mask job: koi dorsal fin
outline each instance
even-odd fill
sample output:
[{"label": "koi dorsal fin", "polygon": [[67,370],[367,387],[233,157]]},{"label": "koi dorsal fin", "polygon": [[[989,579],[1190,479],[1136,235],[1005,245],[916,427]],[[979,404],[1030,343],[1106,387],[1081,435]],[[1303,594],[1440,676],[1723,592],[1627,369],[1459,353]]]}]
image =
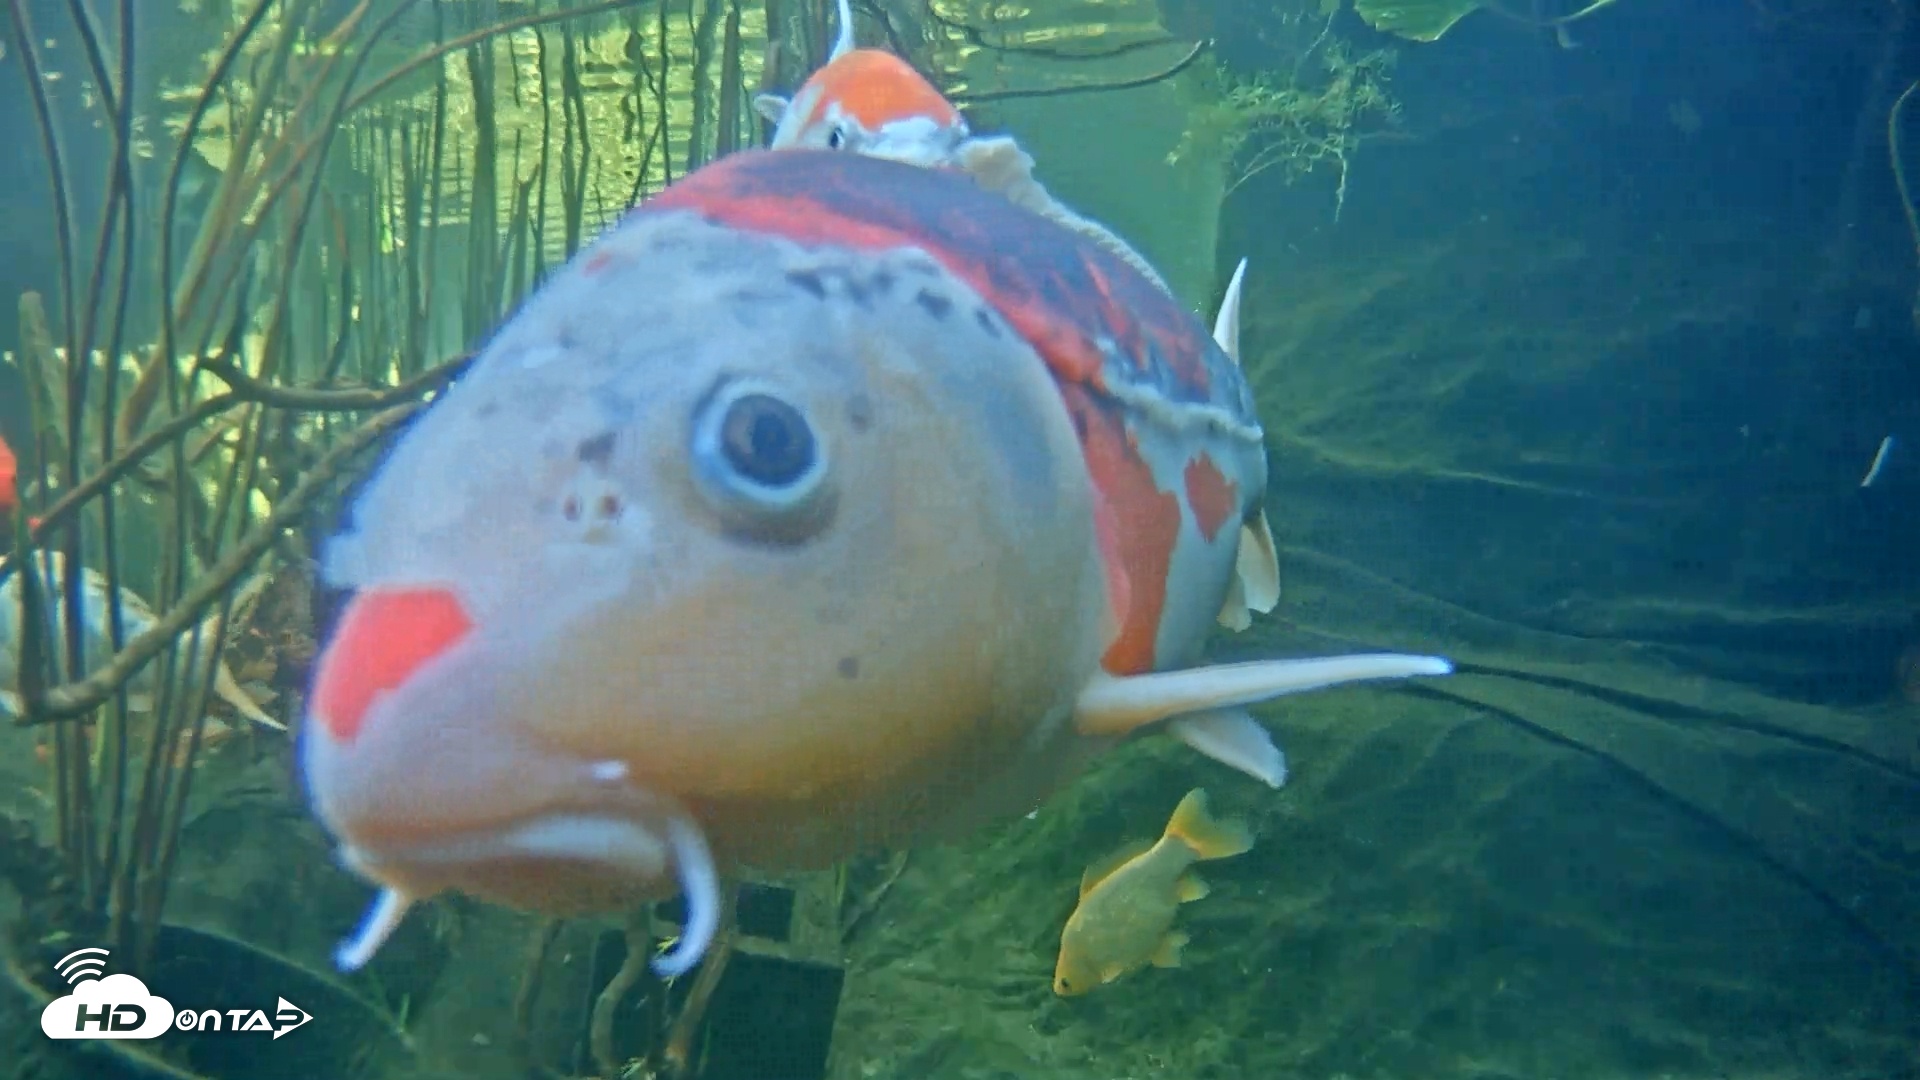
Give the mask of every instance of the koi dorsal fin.
[{"label": "koi dorsal fin", "polygon": [[1155,841],[1138,839],[1129,841],[1099,860],[1089,865],[1083,874],[1080,891],[1082,899],[1102,882],[1125,865],[1152,849]]},{"label": "koi dorsal fin", "polygon": [[1249,261],[1243,258],[1238,264],[1225,292],[1216,318],[1213,333],[1216,344],[1237,364],[1241,363],[1240,350],[1240,311],[1243,280]]},{"label": "koi dorsal fin", "polygon": [[[1250,626],[1250,612],[1268,613],[1278,604],[1280,588],[1276,546],[1265,511],[1261,510],[1258,517],[1243,524],[1239,544],[1235,578],[1217,620],[1224,627],[1237,631]],[[1226,289],[1214,323],[1213,336],[1216,343],[1236,365],[1241,363],[1240,313],[1244,279],[1248,262],[1244,257],[1238,264]]]},{"label": "koi dorsal fin", "polygon": [[849,0],[838,0],[839,29],[837,38],[829,57],[829,62],[836,60],[849,53],[856,47],[853,17]]}]

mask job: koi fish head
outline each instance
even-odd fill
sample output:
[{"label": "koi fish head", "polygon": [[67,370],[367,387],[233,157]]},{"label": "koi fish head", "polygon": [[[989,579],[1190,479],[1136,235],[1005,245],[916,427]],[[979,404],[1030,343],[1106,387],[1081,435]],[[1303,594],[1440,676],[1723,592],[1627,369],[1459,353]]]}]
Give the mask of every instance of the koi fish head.
[{"label": "koi fish head", "polygon": [[1088,475],[1071,421],[1043,362],[968,284],[916,247],[805,245],[704,214],[697,175],[630,215],[520,308],[458,384],[406,431],[353,506],[350,529],[326,549],[328,583],[355,591],[318,660],[300,757],[308,792],[350,866],[389,892],[343,963],[364,961],[410,900],[448,889],[552,913],[600,909],[685,891],[695,956],[719,875],[737,867],[814,867],[917,830],[1031,750],[1037,719],[1062,720],[1097,665],[1110,620]]},{"label": "koi fish head", "polygon": [[879,49],[850,49],[814,73],[791,99],[765,93],[754,100],[757,111],[776,127],[771,149],[804,148],[844,150],[928,167],[950,164],[959,146],[969,137],[969,128],[959,111],[905,60]]},{"label": "koi fish head", "polygon": [[853,17],[849,0],[838,0],[839,33],[827,64],[810,76],[791,99],[772,94],[759,94],[753,103],[758,114],[777,127],[769,149],[805,148],[841,150],[928,167],[954,164],[958,148],[970,136],[967,124],[956,108],[905,60],[883,50],[856,48]]}]

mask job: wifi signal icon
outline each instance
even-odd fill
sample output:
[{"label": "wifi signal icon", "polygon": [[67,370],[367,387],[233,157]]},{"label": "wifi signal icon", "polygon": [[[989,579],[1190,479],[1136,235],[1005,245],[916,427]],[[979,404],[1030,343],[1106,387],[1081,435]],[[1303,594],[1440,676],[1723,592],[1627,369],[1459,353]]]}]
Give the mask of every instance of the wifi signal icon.
[{"label": "wifi signal icon", "polygon": [[71,986],[85,979],[98,980],[104,975],[109,950],[102,948],[82,948],[68,954],[55,964],[55,969]]}]

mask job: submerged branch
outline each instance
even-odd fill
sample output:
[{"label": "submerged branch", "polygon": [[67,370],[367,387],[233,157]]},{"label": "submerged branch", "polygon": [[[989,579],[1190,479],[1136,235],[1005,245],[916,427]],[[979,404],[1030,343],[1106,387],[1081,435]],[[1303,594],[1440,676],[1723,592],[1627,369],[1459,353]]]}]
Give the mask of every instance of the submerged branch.
[{"label": "submerged branch", "polygon": [[198,360],[199,368],[221,379],[232,389],[235,398],[279,409],[314,412],[343,412],[383,409],[432,392],[460,376],[476,357],[467,354],[441,364],[405,382],[389,388],[344,388],[338,389],[285,387],[255,378],[228,361],[208,357]]},{"label": "submerged branch", "polygon": [[1118,91],[1143,87],[1173,78],[1195,63],[1213,43],[1209,38],[1196,42],[1183,58],[1162,71],[1137,78],[1110,82],[1092,82],[1053,87],[972,92],[957,92],[950,97],[957,104],[1065,96],[1086,93]]},{"label": "submerged branch", "polygon": [[[233,391],[204,399],[182,414],[149,431],[111,461],[48,507],[28,529],[28,535],[35,546],[61,527],[101,492],[136,471],[147,457],[215,417],[231,409],[251,403],[298,411],[344,412],[390,408],[424,396],[458,377],[475,358],[470,354],[445,362],[406,382],[389,388],[315,389],[280,387],[260,382],[221,361],[202,360],[200,366],[227,381]],[[14,566],[11,561],[0,565],[0,582],[4,582]]]}]

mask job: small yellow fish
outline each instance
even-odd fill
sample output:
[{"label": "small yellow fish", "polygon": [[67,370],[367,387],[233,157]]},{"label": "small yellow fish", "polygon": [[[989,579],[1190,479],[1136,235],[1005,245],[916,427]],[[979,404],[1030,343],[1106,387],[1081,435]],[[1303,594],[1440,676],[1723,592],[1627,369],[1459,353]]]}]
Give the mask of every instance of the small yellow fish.
[{"label": "small yellow fish", "polygon": [[1218,822],[1209,817],[1205,792],[1195,788],[1182,799],[1158,843],[1134,843],[1088,868],[1082,880],[1079,903],[1064,927],[1053,985],[1056,995],[1077,996],[1147,965],[1176,968],[1189,935],[1171,927],[1179,905],[1205,897],[1210,888],[1189,870],[1193,862],[1231,857],[1249,851],[1253,838],[1241,821]]}]

